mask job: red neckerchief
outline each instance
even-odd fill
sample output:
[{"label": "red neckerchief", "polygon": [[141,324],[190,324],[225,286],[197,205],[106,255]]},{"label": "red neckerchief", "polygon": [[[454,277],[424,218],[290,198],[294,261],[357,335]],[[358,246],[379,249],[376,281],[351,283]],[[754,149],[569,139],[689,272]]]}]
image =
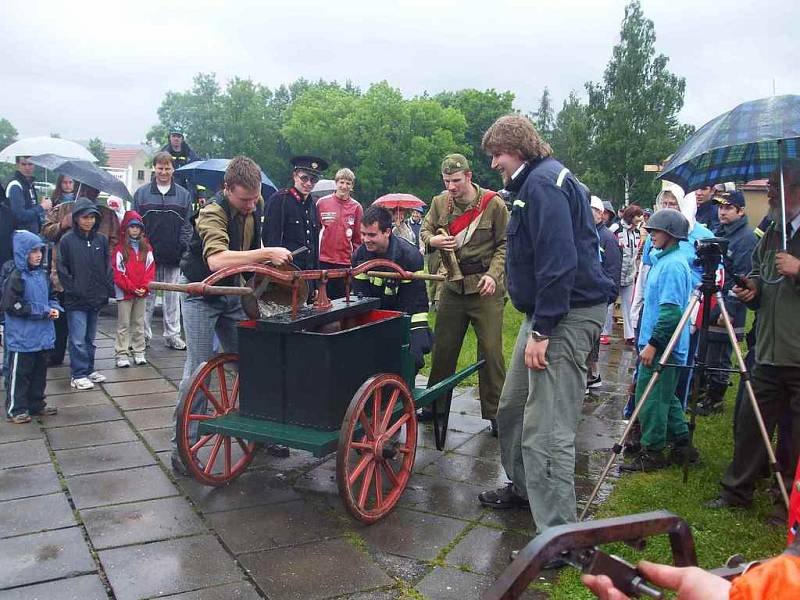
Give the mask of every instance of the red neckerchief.
[{"label": "red neckerchief", "polygon": [[449,226],[449,231],[450,235],[456,235],[460,232],[468,227],[475,219],[479,218],[489,202],[497,193],[493,191],[488,191],[481,199],[478,205],[466,211],[451,222]]},{"label": "red neckerchief", "polygon": [[293,196],[297,202],[301,203],[305,200],[304,199],[294,187],[290,188],[289,187],[289,191]]}]

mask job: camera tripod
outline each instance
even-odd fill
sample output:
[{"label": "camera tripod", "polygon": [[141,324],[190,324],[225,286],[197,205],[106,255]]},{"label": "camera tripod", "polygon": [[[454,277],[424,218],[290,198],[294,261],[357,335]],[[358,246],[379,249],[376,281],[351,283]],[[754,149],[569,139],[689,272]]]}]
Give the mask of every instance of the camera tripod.
[{"label": "camera tripod", "polygon": [[[712,238],[697,242],[697,261],[703,271],[701,282],[692,294],[690,301],[657,364],[651,378],[637,403],[619,440],[612,448],[612,453],[581,513],[579,522],[585,518],[611,468],[619,455],[642,409],[664,368],[689,368],[696,372],[691,395],[689,433],[689,446],[691,446],[695,426],[697,397],[705,382],[707,343],[712,297],[716,299],[728,337],[733,349],[741,379],[744,383],[762,439],[766,448],[770,469],[774,474],[787,510],[789,506],[789,498],[765,424],[754,393],[750,379],[729,314],[725,306],[720,288],[716,283],[716,270],[727,243],[724,239]],[[696,307],[702,303],[702,318],[698,341],[697,364],[690,366],[668,364],[668,359],[679,340]],[[684,484],[688,477],[689,451],[684,455],[683,476]]]}]

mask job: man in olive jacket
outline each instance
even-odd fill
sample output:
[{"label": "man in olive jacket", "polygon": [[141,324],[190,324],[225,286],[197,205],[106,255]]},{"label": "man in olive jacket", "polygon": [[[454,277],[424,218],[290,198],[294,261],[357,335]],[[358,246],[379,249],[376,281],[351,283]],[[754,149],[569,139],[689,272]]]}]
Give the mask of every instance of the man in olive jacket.
[{"label": "man in olive jacket", "polygon": [[[502,352],[502,333],[505,287],[504,267],[506,247],[506,229],[509,217],[505,204],[495,192],[480,187],[472,181],[472,172],[466,158],[459,154],[450,154],[444,158],[440,172],[447,190],[434,197],[421,229],[421,236],[427,250],[454,250],[463,279],[444,282],[439,298],[429,386],[445,379],[455,372],[460,351],[468,326],[472,324],[478,343],[478,357],[487,361],[479,373],[479,392],[482,417],[490,421],[492,433],[496,435],[495,418],[505,376],[505,365]],[[442,228],[449,233],[439,233]]]},{"label": "man in olive jacket", "polygon": [[[789,462],[779,465],[786,481],[791,481],[800,451],[800,317],[800,192],[800,159],[791,159],[784,162],[784,180],[786,207],[785,225],[781,214],[780,175],[778,170],[769,177],[768,200],[773,221],[757,245],[752,258],[752,270],[741,286],[734,286],[733,291],[738,299],[757,312],[755,363],[751,376],[754,393],[768,433],[771,438],[778,420],[788,411],[792,419]],[[707,504],[711,508],[751,505],[756,481],[767,472],[767,452],[757,425],[751,402],[745,398],[739,406],[734,435],[734,457],[721,481],[721,496]],[[785,226],[787,240],[787,252],[782,251],[782,230]]]}]

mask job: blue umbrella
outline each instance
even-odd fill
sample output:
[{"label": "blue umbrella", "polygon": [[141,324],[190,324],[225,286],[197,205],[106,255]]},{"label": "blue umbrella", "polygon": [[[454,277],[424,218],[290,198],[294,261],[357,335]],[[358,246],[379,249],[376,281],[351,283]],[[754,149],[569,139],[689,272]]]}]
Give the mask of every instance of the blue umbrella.
[{"label": "blue umbrella", "polygon": [[[201,185],[215,193],[222,188],[225,170],[231,159],[209,159],[207,160],[195,161],[177,169],[175,173],[180,174],[187,179],[189,183],[195,186]],[[262,197],[267,198],[278,189],[263,171],[261,171],[262,193]]]},{"label": "blue umbrella", "polygon": [[[765,178],[780,167],[785,158],[796,158],[800,156],[800,95],[785,95],[766,98],[744,103],[710,121],[693,134],[669,160],[658,177],[678,184],[687,192],[717,183],[731,181],[748,181]],[[781,186],[782,208],[785,217],[785,203],[782,172],[781,168]]]}]

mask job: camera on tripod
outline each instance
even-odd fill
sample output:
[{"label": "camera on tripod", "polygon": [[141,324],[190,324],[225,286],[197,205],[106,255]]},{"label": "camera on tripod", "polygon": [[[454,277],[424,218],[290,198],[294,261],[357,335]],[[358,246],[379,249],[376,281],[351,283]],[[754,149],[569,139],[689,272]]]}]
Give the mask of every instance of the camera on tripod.
[{"label": "camera on tripod", "polygon": [[715,237],[713,238],[700,239],[695,242],[695,249],[697,257],[694,263],[702,268],[704,276],[714,276],[722,258],[727,252],[729,241],[728,239]]}]

